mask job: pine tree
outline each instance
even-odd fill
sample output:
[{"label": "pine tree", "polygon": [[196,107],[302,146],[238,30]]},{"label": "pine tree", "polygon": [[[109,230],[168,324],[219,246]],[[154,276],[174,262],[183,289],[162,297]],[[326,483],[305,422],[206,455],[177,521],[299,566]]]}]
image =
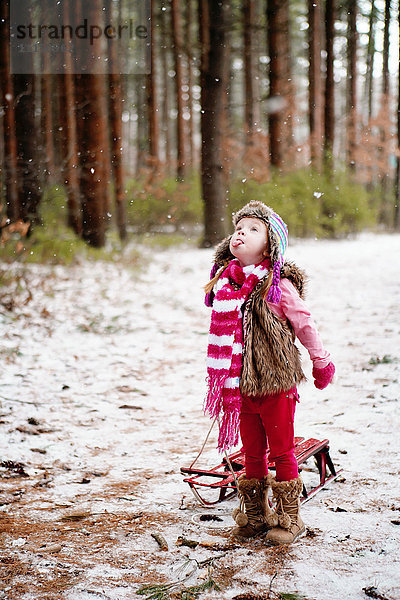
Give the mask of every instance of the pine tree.
[{"label": "pine tree", "polygon": [[[400,55],[399,55],[398,78],[398,87],[397,92],[398,96],[397,111],[397,150],[396,169],[395,192],[395,197],[394,220],[394,227],[396,231],[400,231]],[[400,34],[400,9],[398,12],[398,20],[399,36]]]},{"label": "pine tree", "polygon": [[348,0],[348,24],[347,47],[348,58],[347,77],[347,96],[346,100],[347,110],[347,163],[350,169],[354,170],[356,166],[357,132],[357,52],[357,39],[358,39],[356,18],[357,16],[357,0]]},{"label": "pine tree", "polygon": [[335,31],[334,27],[335,19],[335,0],[326,0],[325,11],[325,29],[326,51],[326,69],[325,90],[324,133],[324,153],[325,163],[328,168],[331,166],[332,162],[335,126],[334,84],[334,43]]},{"label": "pine tree", "polygon": [[183,46],[182,35],[181,12],[181,7],[180,0],[171,0],[172,31],[175,79],[176,108],[177,108],[176,132],[177,146],[177,176],[178,180],[183,180],[185,176],[186,166],[185,130],[183,112],[184,114],[183,85]]},{"label": "pine tree", "polygon": [[199,20],[201,55],[201,167],[202,197],[203,195],[205,225],[203,245],[207,247],[213,245],[225,237],[227,230],[226,208],[222,153],[222,137],[221,124],[223,108],[223,96],[225,91],[223,86],[225,67],[225,8],[226,0],[199,0]]},{"label": "pine tree", "polygon": [[269,67],[269,92],[270,96],[269,113],[270,155],[272,165],[279,168],[288,167],[287,161],[288,153],[292,146],[292,120],[291,111],[294,105],[292,97],[291,72],[290,34],[289,19],[289,0],[267,0],[268,51],[270,60]]},{"label": "pine tree", "polygon": [[[123,169],[123,165],[122,146],[123,142],[122,119],[122,78],[120,72],[120,66],[117,53],[117,45],[110,39],[108,46],[108,56],[109,72],[108,77],[109,101],[108,106],[109,112],[111,156],[111,162],[114,184],[114,189],[116,216],[116,221],[120,239],[123,240],[127,237],[125,204],[126,200]],[[106,13],[111,23],[113,18],[112,11],[112,6],[110,0],[106,0]],[[156,138],[156,131],[153,136]]]},{"label": "pine tree", "polygon": [[309,82],[309,109],[310,147],[310,157],[312,166],[318,170],[322,167],[323,116],[323,103],[322,84],[321,61],[321,41],[322,35],[321,26],[322,22],[321,17],[321,0],[308,0],[308,46],[309,68],[308,72]]},{"label": "pine tree", "polygon": [[17,144],[15,124],[15,100],[13,82],[10,72],[10,50],[9,27],[9,2],[4,1],[0,3],[0,82],[1,104],[3,111],[4,167],[7,217],[14,223],[20,216],[18,189],[17,158]]}]

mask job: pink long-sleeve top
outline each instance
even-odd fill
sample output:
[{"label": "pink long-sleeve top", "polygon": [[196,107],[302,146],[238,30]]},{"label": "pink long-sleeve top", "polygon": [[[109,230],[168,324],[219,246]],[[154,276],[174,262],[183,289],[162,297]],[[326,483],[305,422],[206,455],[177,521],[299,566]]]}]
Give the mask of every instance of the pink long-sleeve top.
[{"label": "pink long-sleeve top", "polygon": [[279,286],[282,293],[281,298],[278,304],[267,302],[268,306],[276,316],[283,320],[288,320],[292,326],[296,336],[304,347],[306,348],[313,363],[316,368],[323,368],[329,364],[330,360],[330,354],[325,350],[319,333],[308,309],[304,301],[301,299],[297,290],[291,282],[286,278],[281,278]]}]

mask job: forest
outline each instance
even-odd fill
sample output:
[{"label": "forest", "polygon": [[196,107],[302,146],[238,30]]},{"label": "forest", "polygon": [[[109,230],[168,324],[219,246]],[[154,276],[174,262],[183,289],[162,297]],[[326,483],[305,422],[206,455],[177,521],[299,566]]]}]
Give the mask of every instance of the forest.
[{"label": "forest", "polygon": [[[399,1],[391,0],[0,0],[0,368],[0,600],[351,600],[400,598],[400,468],[398,434],[400,427],[400,279],[400,136]],[[254,198],[272,207],[288,225],[289,239],[284,264],[305,277],[305,302],[336,370],[334,381],[323,390],[314,385],[312,354],[297,339],[306,380],[300,384],[295,421],[295,438],[329,450],[336,475],[320,488],[325,461],[311,457],[300,465],[305,486],[319,492],[302,498],[305,535],[293,544],[273,546],[263,536],[240,542],[231,534],[239,498],[221,494],[225,486],[203,489],[211,504],[201,505],[183,475],[195,464],[207,473],[223,459],[217,450],[218,428],[204,413],[210,316],[203,294],[215,256],[215,245],[231,231],[231,215]],[[297,322],[307,313],[298,308]]]},{"label": "forest", "polygon": [[[122,241],[133,235],[175,233],[208,247],[222,239],[229,229],[229,213],[252,198],[273,205],[283,216],[295,236],[337,237],[368,228],[399,229],[400,132],[399,23],[398,3],[392,1],[248,0],[149,0],[145,2],[126,0],[41,2],[37,0],[1,1],[0,73],[1,109],[1,247],[5,256],[23,255],[44,237],[53,238],[64,229],[91,246],[102,248],[113,231]],[[130,38],[122,41],[124,30]]]}]

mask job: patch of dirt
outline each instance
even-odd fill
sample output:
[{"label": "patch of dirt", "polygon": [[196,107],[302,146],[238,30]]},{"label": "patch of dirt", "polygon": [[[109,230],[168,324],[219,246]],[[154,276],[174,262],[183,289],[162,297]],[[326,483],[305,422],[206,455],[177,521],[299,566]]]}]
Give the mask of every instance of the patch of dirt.
[{"label": "patch of dirt", "polygon": [[[51,518],[33,520],[32,517],[0,515],[0,529],[2,536],[0,551],[3,556],[0,560],[0,588],[7,591],[7,600],[21,599],[27,592],[36,594],[38,598],[60,598],[60,593],[81,583],[86,587],[90,581],[90,586],[99,589],[107,583],[114,586],[123,585],[138,585],[143,583],[145,574],[146,580],[160,582],[161,578],[149,568],[149,555],[136,543],[142,537],[150,537],[150,532],[158,530],[173,521],[164,515],[144,512],[133,514],[128,512],[91,514],[78,520],[64,519],[66,511],[51,510]],[[166,562],[154,543],[154,564]],[[89,572],[99,566],[105,575],[100,579],[98,575],[91,577]],[[143,564],[143,575],[138,569],[130,570],[129,565],[137,565]]]}]

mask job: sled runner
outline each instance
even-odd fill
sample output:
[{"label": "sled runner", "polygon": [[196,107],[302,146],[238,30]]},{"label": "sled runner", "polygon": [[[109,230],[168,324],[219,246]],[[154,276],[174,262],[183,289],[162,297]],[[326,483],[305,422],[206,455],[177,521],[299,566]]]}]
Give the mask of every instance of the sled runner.
[{"label": "sled runner", "polygon": [[[181,474],[190,476],[183,479],[189,486],[198,501],[205,506],[210,506],[236,495],[236,479],[245,472],[243,451],[240,450],[224,458],[221,463],[209,470],[195,468],[194,463],[189,467],[181,467]],[[342,470],[336,471],[329,453],[329,440],[325,439],[321,441],[312,438],[306,440],[302,437],[295,437],[295,455],[301,472],[301,465],[306,462],[309,458],[314,457],[319,477],[319,484],[310,486],[307,490],[305,483],[303,487],[302,502],[306,501],[339,475]],[[201,493],[206,487],[216,493],[217,499],[211,500],[206,499]],[[268,462],[268,468],[274,470],[275,466],[273,462]]]}]

